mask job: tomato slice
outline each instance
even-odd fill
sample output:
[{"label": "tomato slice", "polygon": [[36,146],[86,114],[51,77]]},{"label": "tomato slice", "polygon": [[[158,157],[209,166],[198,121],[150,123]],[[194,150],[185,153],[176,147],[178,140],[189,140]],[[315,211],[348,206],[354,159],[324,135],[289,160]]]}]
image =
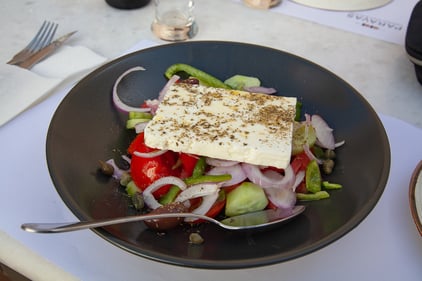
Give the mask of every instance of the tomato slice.
[{"label": "tomato slice", "polygon": [[278,208],[277,206],[273,204],[269,199],[268,201],[268,206],[267,204],[266,209],[274,209],[274,210]]},{"label": "tomato slice", "polygon": [[263,172],[267,171],[271,170],[269,171],[274,171],[279,173],[283,173],[284,171],[284,169],[280,168],[272,167],[274,166],[269,166],[260,170]]},{"label": "tomato slice", "polygon": [[206,216],[213,218],[217,216],[223,209],[225,207],[226,199],[226,195],[224,189],[220,190],[219,195],[216,201],[210,209],[206,214]]},{"label": "tomato slice", "polygon": [[180,162],[181,160],[182,169],[182,173],[183,177],[191,177],[193,173],[195,167],[199,159],[199,157],[198,156],[185,153],[180,153],[179,156]]},{"label": "tomato slice", "polygon": [[147,147],[144,141],[144,133],[142,132],[140,133],[139,133],[131,143],[128,148],[127,151],[129,154],[133,155],[134,151],[138,151],[143,153],[148,152],[154,151],[154,149]]},{"label": "tomato slice", "polygon": [[[224,189],[220,190],[219,195],[216,201],[207,212],[205,215],[212,218],[216,217],[219,213],[221,213],[225,206],[226,200],[226,193]],[[191,211],[198,207],[202,202],[202,197],[191,199],[190,198],[191,208],[190,206],[190,211]],[[191,222],[194,223],[201,223],[206,221],[202,219],[198,219]]]},{"label": "tomato slice", "polygon": [[308,193],[308,189],[307,191],[305,181],[302,181],[297,187],[295,191],[297,193]]},{"label": "tomato slice", "polygon": [[303,152],[293,157],[293,159],[291,162],[291,166],[295,174],[302,170],[305,170],[310,161],[309,157],[307,156],[305,152]]},{"label": "tomato slice", "polygon": [[[137,187],[143,190],[145,189],[155,181],[163,177],[170,176],[180,176],[180,169],[173,169],[177,161],[177,154],[170,151],[156,157],[149,158],[145,158],[133,155],[134,151],[144,152],[150,152],[155,150],[147,146],[144,142],[144,134],[140,133],[129,146],[128,153],[132,154],[131,167],[131,176]],[[164,186],[153,193],[157,199],[168,192],[170,185]]]}]

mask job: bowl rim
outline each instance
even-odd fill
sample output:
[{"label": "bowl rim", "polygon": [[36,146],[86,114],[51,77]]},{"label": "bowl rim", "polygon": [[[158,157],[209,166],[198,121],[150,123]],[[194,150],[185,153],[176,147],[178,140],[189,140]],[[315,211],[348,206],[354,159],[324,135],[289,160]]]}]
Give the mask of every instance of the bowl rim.
[{"label": "bowl rim", "polygon": [[[416,202],[416,194],[417,182],[420,177],[422,181],[422,159],[417,165],[412,174],[411,179],[409,185],[409,199],[410,209],[413,220],[420,235],[422,236],[422,222],[420,219],[421,216],[422,218],[422,214],[418,214],[418,212]],[[422,188],[422,185],[419,186]]]}]

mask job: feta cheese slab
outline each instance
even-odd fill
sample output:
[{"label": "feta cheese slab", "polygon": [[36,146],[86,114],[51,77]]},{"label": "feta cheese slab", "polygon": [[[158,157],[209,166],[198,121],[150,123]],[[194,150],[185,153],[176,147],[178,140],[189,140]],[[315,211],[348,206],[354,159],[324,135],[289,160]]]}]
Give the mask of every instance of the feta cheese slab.
[{"label": "feta cheese slab", "polygon": [[296,97],[284,97],[233,90],[220,89],[180,83],[171,86],[159,106],[155,115],[145,128],[145,142],[149,147],[206,156],[216,158],[244,162],[258,165],[273,166],[279,168],[286,168],[289,164],[291,155],[293,127],[296,109]]}]

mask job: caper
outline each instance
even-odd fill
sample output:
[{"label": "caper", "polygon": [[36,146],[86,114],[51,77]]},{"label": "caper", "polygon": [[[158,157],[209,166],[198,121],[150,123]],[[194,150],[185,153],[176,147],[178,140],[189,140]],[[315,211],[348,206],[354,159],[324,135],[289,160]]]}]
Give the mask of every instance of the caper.
[{"label": "caper", "polygon": [[194,233],[190,233],[189,238],[189,242],[193,244],[202,244],[204,241],[203,237],[198,233],[196,232],[192,232]]},{"label": "caper", "polygon": [[325,151],[324,155],[326,159],[334,159],[336,158],[336,154],[334,150],[329,149],[325,150]]},{"label": "caper", "polygon": [[323,161],[322,165],[322,169],[325,174],[331,174],[333,170],[335,163],[332,159],[327,159]]},{"label": "caper", "polygon": [[114,172],[114,167],[112,165],[101,160],[99,160],[100,170],[103,174],[108,176],[112,176]]}]

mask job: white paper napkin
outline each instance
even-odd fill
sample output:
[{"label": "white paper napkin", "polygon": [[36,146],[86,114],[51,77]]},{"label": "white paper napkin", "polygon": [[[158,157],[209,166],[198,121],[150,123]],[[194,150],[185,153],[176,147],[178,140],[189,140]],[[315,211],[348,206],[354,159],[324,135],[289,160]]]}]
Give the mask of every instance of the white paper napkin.
[{"label": "white paper napkin", "polygon": [[89,70],[105,62],[106,58],[99,55],[87,48],[82,46],[63,46],[55,52],[55,53],[36,65],[30,70],[23,69],[13,65],[3,64],[0,65],[0,127],[28,108],[45,98],[64,82],[68,82]]}]

